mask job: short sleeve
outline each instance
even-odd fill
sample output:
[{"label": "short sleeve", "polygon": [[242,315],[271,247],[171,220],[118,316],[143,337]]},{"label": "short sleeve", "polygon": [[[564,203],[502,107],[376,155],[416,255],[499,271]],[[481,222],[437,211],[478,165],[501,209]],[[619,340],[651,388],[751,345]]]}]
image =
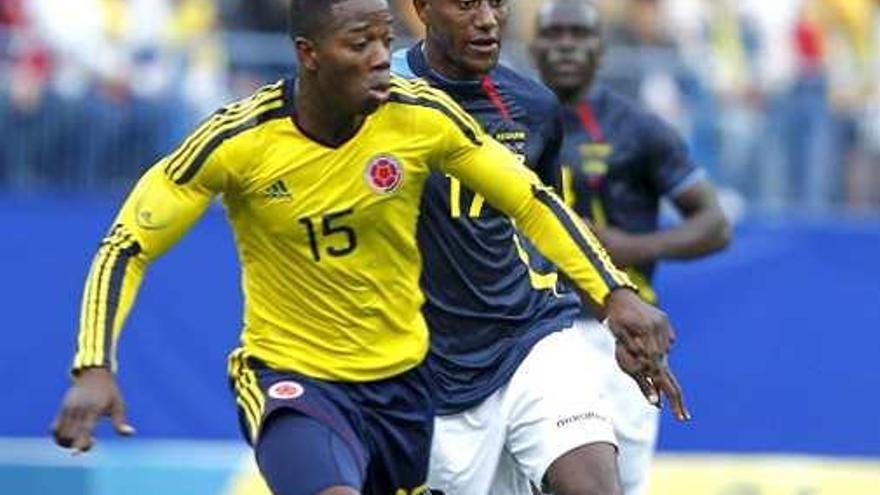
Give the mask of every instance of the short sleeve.
[{"label": "short sleeve", "polygon": [[704,173],[692,160],[686,145],[677,132],[667,123],[658,117],[649,115],[645,120],[642,134],[647,153],[648,176],[655,190],[661,195],[669,197],[674,197],[695,183],[704,178]]}]

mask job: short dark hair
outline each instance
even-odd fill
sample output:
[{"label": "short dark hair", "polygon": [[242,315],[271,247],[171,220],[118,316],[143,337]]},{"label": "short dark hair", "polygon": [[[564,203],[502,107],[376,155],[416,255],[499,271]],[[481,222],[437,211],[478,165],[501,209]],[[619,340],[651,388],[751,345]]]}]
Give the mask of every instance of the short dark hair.
[{"label": "short dark hair", "polygon": [[288,13],[288,33],[291,40],[295,41],[297,37],[314,38],[321,34],[321,30],[329,25],[329,15],[334,4],[347,0],[290,0],[290,5]]}]

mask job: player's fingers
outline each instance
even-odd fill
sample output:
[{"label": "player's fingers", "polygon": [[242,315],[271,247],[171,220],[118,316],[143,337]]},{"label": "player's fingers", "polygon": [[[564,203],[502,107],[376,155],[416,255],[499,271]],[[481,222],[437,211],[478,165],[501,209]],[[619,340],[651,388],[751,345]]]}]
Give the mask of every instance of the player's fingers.
[{"label": "player's fingers", "polygon": [[625,346],[617,345],[615,349],[615,355],[619,368],[633,379],[645,397],[651,404],[659,407],[660,403],[660,397],[655,385],[651,378],[650,368],[645,365],[651,363],[642,357],[635,356],[627,350]]},{"label": "player's fingers", "polygon": [[618,329],[614,333],[618,341],[625,347],[627,351],[636,356],[648,355],[648,345],[640,330],[627,324],[618,324],[614,325]]},{"label": "player's fingers", "polygon": [[70,428],[69,426],[70,420],[68,419],[69,411],[65,408],[54,421],[51,427],[51,432],[56,443],[61,447],[68,448],[72,445],[73,438],[69,433]]},{"label": "player's fingers", "polygon": [[644,355],[654,362],[658,362],[668,351],[669,347],[669,326],[664,323],[665,320],[656,320],[651,322],[650,329],[645,338],[645,351]]},{"label": "player's fingers", "polygon": [[660,360],[644,353],[637,355],[630,353],[626,348],[622,348],[621,354],[627,364],[627,372],[634,377],[638,376],[653,377],[659,373],[660,369]]},{"label": "player's fingers", "polygon": [[654,334],[656,337],[657,349],[660,353],[665,354],[668,352],[673,333],[674,333],[669,320],[665,313],[660,312],[659,316],[654,320]]},{"label": "player's fingers", "polygon": [[113,404],[110,411],[111,421],[116,432],[121,435],[126,436],[130,436],[135,434],[136,430],[128,421],[126,416],[124,402],[120,399],[116,399]]},{"label": "player's fingers", "polygon": [[64,406],[61,412],[53,425],[53,435],[57,444],[62,447],[67,448],[71,448],[76,438],[80,423],[84,415],[84,411],[82,407],[74,406]]},{"label": "player's fingers", "polygon": [[78,455],[87,452],[92,448],[94,444],[94,440],[90,432],[83,432],[78,436],[77,436],[72,445],[73,455]]},{"label": "player's fingers", "polygon": [[659,407],[660,405],[660,400],[659,393],[653,380],[651,377],[643,374],[636,375],[631,375],[636,382],[645,398],[653,405]]},{"label": "player's fingers", "polygon": [[676,418],[680,421],[687,421],[691,419],[691,415],[685,404],[684,395],[680,385],[677,379],[673,373],[668,367],[664,367],[660,374],[656,376],[655,382],[657,386],[668,399],[675,414]]},{"label": "player's fingers", "polygon": [[677,338],[677,333],[674,327],[675,326],[669,325],[668,329],[669,341],[669,345],[670,349],[674,345]]},{"label": "player's fingers", "polygon": [[100,416],[99,411],[86,409],[81,419],[77,422],[74,440],[72,446],[75,454],[87,452],[93,446],[94,442],[92,433]]}]

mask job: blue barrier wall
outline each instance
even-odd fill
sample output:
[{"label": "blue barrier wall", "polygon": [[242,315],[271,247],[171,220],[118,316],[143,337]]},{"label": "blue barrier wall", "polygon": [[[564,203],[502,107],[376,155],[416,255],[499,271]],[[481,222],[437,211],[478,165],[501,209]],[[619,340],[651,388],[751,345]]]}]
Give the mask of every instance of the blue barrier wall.
[{"label": "blue barrier wall", "polygon": [[[660,294],[680,333],[674,360],[696,418],[686,427],[665,419],[660,448],[667,450],[789,452],[880,456],[880,375],[875,362],[880,346],[880,221],[837,220],[779,223],[754,219],[738,229],[734,246],[722,255],[696,263],[664,265],[659,274]],[[225,355],[237,343],[241,306],[238,273],[232,239],[221,209],[211,209],[193,232],[152,267],[120,344],[120,378],[132,421],[143,437],[234,438],[237,434],[233,403],[225,384]],[[0,292],[4,315],[0,353],[0,372],[7,383],[0,415],[0,436],[44,436],[67,384],[66,371],[71,359],[82,283],[97,242],[112,220],[115,201],[8,199],[0,199],[0,219],[7,230],[0,244]]]}]

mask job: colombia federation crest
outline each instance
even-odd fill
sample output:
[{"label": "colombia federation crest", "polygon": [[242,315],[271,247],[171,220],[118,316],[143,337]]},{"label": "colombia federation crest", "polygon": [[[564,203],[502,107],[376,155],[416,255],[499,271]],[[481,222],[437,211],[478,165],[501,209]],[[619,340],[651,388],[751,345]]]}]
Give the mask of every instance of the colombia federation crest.
[{"label": "colombia federation crest", "polygon": [[376,192],[380,194],[388,194],[397,190],[403,182],[404,176],[404,169],[397,159],[387,154],[378,155],[369,161],[365,171],[365,179],[368,185]]}]

